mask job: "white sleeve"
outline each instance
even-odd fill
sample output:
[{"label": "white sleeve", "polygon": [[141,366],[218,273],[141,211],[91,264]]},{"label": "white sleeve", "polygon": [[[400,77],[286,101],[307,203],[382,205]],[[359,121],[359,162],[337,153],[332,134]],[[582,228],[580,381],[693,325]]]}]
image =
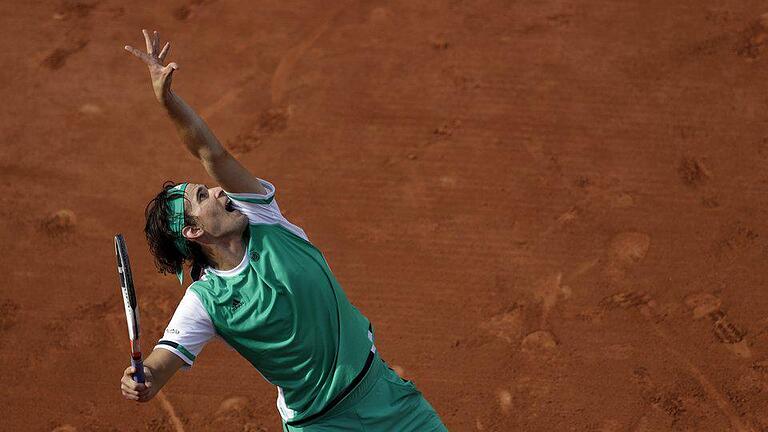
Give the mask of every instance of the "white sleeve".
[{"label": "white sleeve", "polygon": [[170,351],[178,356],[186,363],[186,367],[190,367],[204,347],[216,334],[215,329],[208,314],[197,295],[192,291],[187,289],[164,333],[163,338],[156,344],[155,349],[164,349]]},{"label": "white sleeve", "polygon": [[232,193],[226,192],[227,196],[232,200],[233,205],[237,211],[239,211],[247,216],[250,224],[255,225],[259,224],[276,225],[280,225],[307,241],[308,240],[304,231],[299,227],[291,223],[283,216],[275,199],[275,187],[269,182],[262,179],[258,179],[261,184],[266,190],[266,194],[244,193]]}]

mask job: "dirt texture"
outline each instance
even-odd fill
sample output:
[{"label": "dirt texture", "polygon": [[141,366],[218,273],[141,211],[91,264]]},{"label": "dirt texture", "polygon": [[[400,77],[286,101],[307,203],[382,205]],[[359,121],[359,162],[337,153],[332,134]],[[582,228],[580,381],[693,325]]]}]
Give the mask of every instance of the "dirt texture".
[{"label": "dirt texture", "polygon": [[381,355],[421,389],[452,431],[768,431],[768,193],[768,85],[768,12],[764,3],[750,0],[608,1],[282,1],[211,0],[140,2],[62,0],[1,3],[0,144],[0,406],[4,407],[3,431],[279,431],[274,391],[243,359],[220,343],[210,343],[190,371],[178,373],[155,401],[141,405],[121,399],[118,380],[129,359],[127,333],[119,293],[112,239],[120,231],[128,242],[139,299],[145,352],[156,342],[184,292],[174,277],[157,275],[143,239],[143,209],[166,179],[208,181],[199,163],[185,153],[170,122],[154,100],[145,66],[121,49],[127,43],[142,47],[140,28],[157,29],[174,44],[169,59],[179,64],[173,87],[204,116],[222,142],[256,174],[275,183],[281,208],[323,251],[350,298],[375,323]]}]

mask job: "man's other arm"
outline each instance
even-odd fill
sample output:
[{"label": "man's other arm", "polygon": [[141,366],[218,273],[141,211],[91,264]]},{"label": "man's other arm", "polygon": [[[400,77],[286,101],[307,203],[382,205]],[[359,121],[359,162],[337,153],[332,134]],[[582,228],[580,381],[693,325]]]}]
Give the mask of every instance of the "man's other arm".
[{"label": "man's other arm", "polygon": [[142,402],[147,402],[152,399],[176,372],[185,364],[183,360],[171,352],[163,349],[154,349],[144,362],[145,384],[138,383],[133,380],[132,375],[136,370],[131,366],[126,369],[121,380],[121,389],[123,396],[127,399]]}]

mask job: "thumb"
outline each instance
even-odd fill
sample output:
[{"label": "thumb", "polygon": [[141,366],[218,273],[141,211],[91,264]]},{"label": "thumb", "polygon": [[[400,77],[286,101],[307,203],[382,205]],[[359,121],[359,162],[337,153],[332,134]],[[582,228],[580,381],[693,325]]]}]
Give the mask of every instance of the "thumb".
[{"label": "thumb", "polygon": [[178,65],[174,62],[170,62],[165,68],[169,73],[171,73],[176,70],[178,69]]}]

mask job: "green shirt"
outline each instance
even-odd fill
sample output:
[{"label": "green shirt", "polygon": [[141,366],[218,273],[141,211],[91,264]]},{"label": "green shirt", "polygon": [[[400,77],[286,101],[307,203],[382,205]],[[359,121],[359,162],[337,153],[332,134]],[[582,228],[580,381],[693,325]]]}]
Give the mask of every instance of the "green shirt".
[{"label": "green shirt", "polygon": [[[227,271],[206,269],[201,279],[190,286],[189,291],[195,294],[205,310],[216,333],[245,358],[271,383],[278,387],[278,408],[284,420],[300,420],[321,410],[352,381],[361,370],[370,352],[375,351],[369,321],[351,304],[320,251],[308,241],[304,232],[283,217],[274,198],[274,187],[268,182],[261,180],[268,193],[264,195],[252,194],[228,194],[237,209],[249,217],[249,225],[244,235],[247,246],[243,261],[234,269]],[[174,339],[167,331],[159,346],[165,348],[171,346],[163,342],[183,339],[178,328]],[[179,341],[173,351],[190,350]]]}]

